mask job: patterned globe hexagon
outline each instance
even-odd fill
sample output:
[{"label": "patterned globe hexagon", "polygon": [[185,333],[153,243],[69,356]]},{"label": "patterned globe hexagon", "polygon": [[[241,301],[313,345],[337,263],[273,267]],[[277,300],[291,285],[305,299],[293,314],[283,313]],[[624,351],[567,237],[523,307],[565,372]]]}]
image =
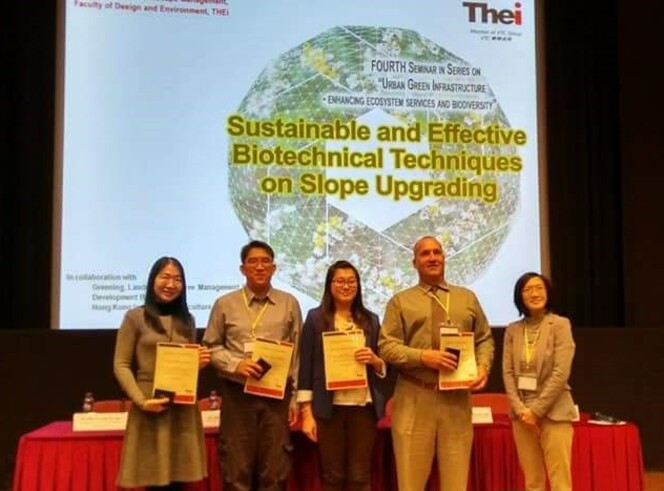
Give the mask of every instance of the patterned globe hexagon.
[{"label": "patterned globe hexagon", "polygon": [[[412,265],[412,245],[422,234],[438,237],[446,251],[446,278],[455,284],[468,284],[482,274],[495,257],[509,231],[511,220],[519,201],[519,172],[478,173],[465,170],[427,171],[431,180],[460,178],[479,183],[493,181],[500,191],[495,201],[471,200],[446,196],[423,200],[413,211],[380,228],[357,217],[337,200],[323,194],[268,194],[261,191],[259,184],[266,176],[296,181],[311,168],[292,166],[256,165],[233,165],[229,156],[229,190],[234,210],[250,238],[268,241],[277,253],[279,278],[314,299],[320,299],[327,267],[335,260],[344,259],[353,262],[361,273],[365,304],[379,312],[393,293],[418,281]],[[449,82],[470,80],[477,86],[487,88],[478,94],[443,94],[438,101],[459,99],[481,101],[486,110],[458,109],[445,102],[436,108],[408,107],[404,104],[377,108],[367,103],[369,97],[406,100],[414,94],[408,87],[398,83],[386,84],[386,75],[375,70],[377,60],[415,63],[419,66],[444,66],[448,63],[471,70],[473,66],[410,29],[339,26],[330,29],[281,55],[262,71],[239,106],[237,113],[247,119],[322,122],[358,120],[378,110],[406,125],[421,124],[421,129],[434,122],[456,123],[468,129],[495,125],[508,129],[509,123],[489,86],[481,75],[460,77],[455,75],[436,76]],[[442,154],[515,155],[517,149],[512,145],[491,145],[427,142],[425,146]],[[315,146],[324,151],[328,142],[312,139],[269,138],[260,140],[263,148],[301,149]],[[229,148],[238,143],[256,143],[250,136],[230,137]],[[343,99],[339,95],[354,95],[353,104],[331,104],[326,101]],[[412,78],[412,74],[390,78],[397,82]],[[324,175],[332,169],[316,169]]]}]

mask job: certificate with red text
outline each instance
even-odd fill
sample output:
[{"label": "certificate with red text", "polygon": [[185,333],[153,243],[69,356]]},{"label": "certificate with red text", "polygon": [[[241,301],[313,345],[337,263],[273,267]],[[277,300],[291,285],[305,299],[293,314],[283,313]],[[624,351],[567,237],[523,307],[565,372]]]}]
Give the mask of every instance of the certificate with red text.
[{"label": "certificate with red text", "polygon": [[440,334],[440,351],[448,350],[458,355],[457,366],[456,370],[451,371],[445,370],[439,371],[439,390],[450,390],[467,389],[478,376],[475,354],[474,332],[464,332],[456,334]]},{"label": "certificate with red text", "polygon": [[358,362],[355,358],[355,353],[365,346],[365,336],[362,330],[351,330],[349,331],[335,331],[323,332],[323,343],[326,390],[337,390],[368,387],[366,366]]},{"label": "certificate with red text", "polygon": [[293,354],[294,347],[292,343],[283,341],[277,341],[261,338],[256,338],[253,351],[251,358],[254,362],[260,359],[268,363],[270,367],[259,380],[252,377],[248,377],[244,388],[245,393],[266,397],[278,399],[284,399],[287,388]]},{"label": "certificate with red text", "polygon": [[199,344],[170,343],[157,343],[153,391],[153,397],[167,397],[175,404],[195,404],[196,400],[198,376],[199,372]]}]

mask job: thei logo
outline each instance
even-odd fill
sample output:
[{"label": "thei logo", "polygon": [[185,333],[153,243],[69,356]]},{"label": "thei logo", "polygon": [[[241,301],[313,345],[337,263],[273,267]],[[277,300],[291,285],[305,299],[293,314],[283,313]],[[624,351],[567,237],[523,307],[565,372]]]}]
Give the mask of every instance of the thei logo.
[{"label": "thei logo", "polygon": [[500,10],[489,7],[489,3],[475,2],[463,2],[462,5],[467,9],[468,15],[468,21],[472,23],[481,23],[485,24],[489,23],[493,24],[518,25],[522,25],[522,18],[521,3],[518,2],[514,4],[514,10],[504,9]]}]

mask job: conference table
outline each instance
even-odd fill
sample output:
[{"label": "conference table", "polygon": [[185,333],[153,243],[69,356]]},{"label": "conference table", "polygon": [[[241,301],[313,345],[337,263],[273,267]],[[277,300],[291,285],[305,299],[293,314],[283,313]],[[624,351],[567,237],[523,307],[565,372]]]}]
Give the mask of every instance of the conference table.
[{"label": "conference table", "polygon": [[[18,447],[12,491],[105,491],[116,490],[115,479],[119,465],[123,435],[121,431],[73,432],[71,421],[57,421],[28,433],[21,437]],[[643,462],[638,428],[633,424],[599,426],[583,421],[575,424],[572,461],[573,487],[574,491],[643,491]],[[492,424],[474,425],[474,439],[468,491],[517,491],[523,489],[523,476],[519,468],[509,420],[499,414]],[[316,445],[310,442],[299,432],[293,432],[294,462],[288,485],[288,491],[318,491],[322,489],[318,478],[319,466]],[[388,420],[382,420],[379,424],[380,429],[373,455],[372,491],[398,491]],[[221,487],[217,462],[216,429],[206,429],[206,445],[209,474],[205,481],[186,485],[187,491],[220,491]],[[434,468],[428,484],[428,491],[437,490],[438,479]]]}]

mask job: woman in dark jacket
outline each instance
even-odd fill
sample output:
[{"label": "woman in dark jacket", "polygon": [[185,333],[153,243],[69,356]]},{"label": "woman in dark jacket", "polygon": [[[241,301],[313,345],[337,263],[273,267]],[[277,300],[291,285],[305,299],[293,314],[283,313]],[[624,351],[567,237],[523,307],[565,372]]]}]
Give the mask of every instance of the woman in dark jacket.
[{"label": "woman in dark jacket", "polygon": [[[307,437],[319,444],[323,487],[325,491],[370,491],[371,459],[377,428],[377,420],[383,415],[387,393],[385,389],[386,365],[376,354],[379,325],[378,317],[363,306],[360,279],[357,269],[348,261],[337,261],[328,269],[321,306],[309,311],[304,324],[301,342],[298,390],[298,400],[301,404],[302,430]],[[355,361],[366,367],[367,386],[328,391],[326,384],[323,332],[354,331],[364,340],[363,347],[358,348],[353,355]]]}]

